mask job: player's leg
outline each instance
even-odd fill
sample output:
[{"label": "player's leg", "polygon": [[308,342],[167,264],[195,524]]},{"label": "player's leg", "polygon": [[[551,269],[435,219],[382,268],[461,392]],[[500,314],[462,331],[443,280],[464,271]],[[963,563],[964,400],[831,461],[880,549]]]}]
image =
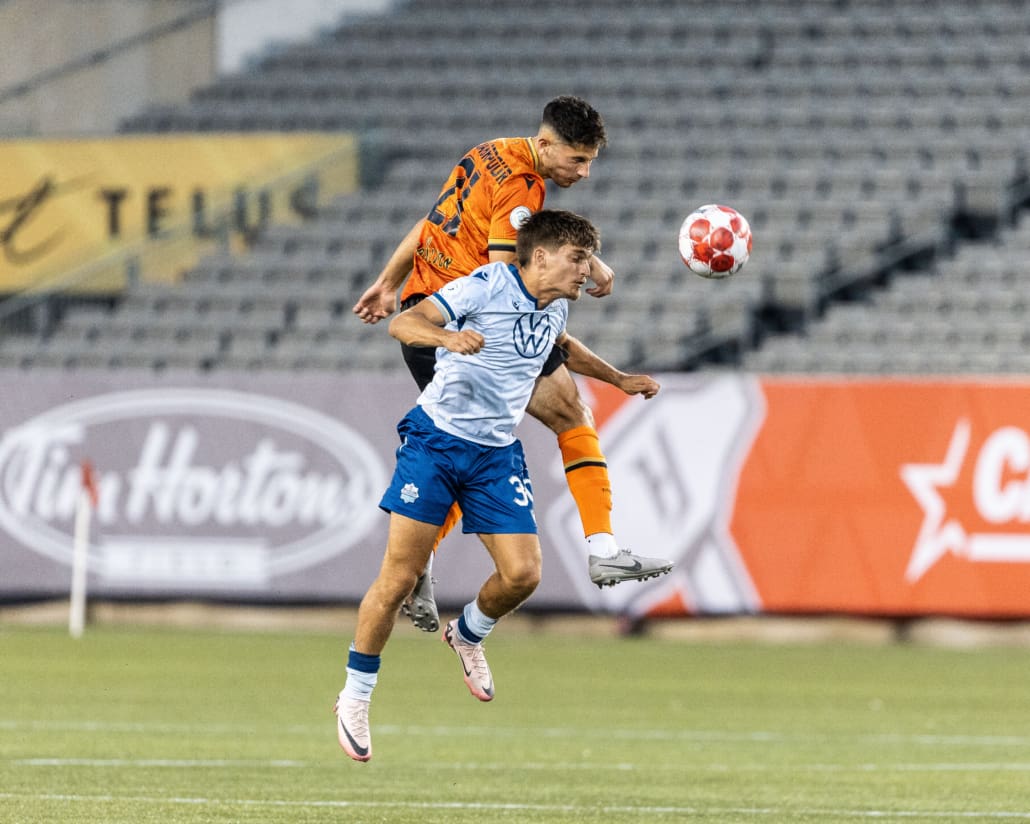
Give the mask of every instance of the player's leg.
[{"label": "player's leg", "polygon": [[501,535],[481,535],[480,537],[494,562],[496,568],[481,587],[476,600],[479,608],[486,617],[495,621],[517,609],[533,594],[540,582],[542,570],[542,555],[538,537],[534,534],[505,534]]},{"label": "player's leg", "polygon": [[464,480],[459,496],[465,514],[463,530],[478,533],[494,562],[495,570],[481,588],[476,598],[465,606],[460,616],[446,624],[442,638],[457,654],[462,664],[464,681],[473,695],[483,701],[492,700],[494,693],[492,676],[481,645],[500,617],[513,610],[532,594],[540,580],[542,562],[533,507],[532,488],[521,443],[517,441],[506,448],[481,447],[478,454],[469,455],[474,474]]},{"label": "player's leg", "polygon": [[359,606],[357,624],[354,637],[354,647],[364,655],[380,655],[390,637],[400,605],[410,591],[431,552],[438,525],[415,520],[394,512],[390,518],[389,536],[386,551],[377,577],[368,589]]},{"label": "player's leg", "polygon": [[500,618],[515,610],[534,592],[539,583],[542,569],[540,546],[536,534],[479,535],[495,562],[495,570],[483,585],[475,599],[467,604],[458,618],[446,623],[442,638],[456,653],[462,664],[464,680],[471,694],[483,702],[494,698],[494,685],[491,671],[486,660],[483,643]]},{"label": "player's leg", "polygon": [[[402,604],[401,609],[402,613],[409,617],[415,627],[426,632],[436,632],[439,628],[439,614],[433,587],[435,580],[432,576],[432,567],[433,557],[440,542],[460,520],[461,512],[457,504],[454,504],[444,523],[440,528],[430,556],[412,591]],[[409,371],[421,392],[432,380],[435,369],[436,357],[436,349],[431,347],[413,347],[401,344],[402,354]],[[401,305],[402,310],[408,309],[424,299],[425,295],[417,294],[409,297]]]},{"label": "player's leg", "polygon": [[456,502],[448,512],[446,520],[439,528],[430,556],[411,593],[402,604],[400,612],[409,617],[415,627],[426,632],[436,632],[439,628],[439,614],[433,586],[437,580],[432,574],[433,560],[440,543],[447,534],[456,526],[462,515],[460,507]]},{"label": "player's leg", "polygon": [[381,654],[392,632],[400,604],[409,593],[431,552],[438,525],[418,521],[393,513],[391,517],[387,547],[379,573],[361,601],[355,634],[349,650],[346,681],[334,707],[337,718],[338,741],[346,753],[355,760],[366,761],[371,758],[371,739],[368,721],[369,703],[377,681]]},{"label": "player's leg", "polygon": [[562,362],[551,357],[536,384],[527,411],[555,433],[562,456],[566,480],[578,510],[587,544],[586,550],[588,569],[592,581],[600,587],[613,585],[625,580],[643,580],[667,573],[673,564],[663,559],[642,556],[620,548],[614,536],[611,519],[612,497],[607,462],[601,449],[591,410],[582,399],[572,376]]},{"label": "player's leg", "polygon": [[358,613],[358,622],[348,657],[346,683],[334,707],[340,746],[355,760],[366,761],[371,757],[371,742],[368,724],[368,705],[377,680],[381,654],[392,631],[400,605],[412,588],[431,553],[436,534],[454,500],[454,482],[441,455],[446,455],[454,439],[439,432],[421,409],[417,406],[397,425],[403,446],[397,450],[397,463],[391,482],[380,502],[380,507],[391,513],[387,546],[379,573],[362,600]]}]

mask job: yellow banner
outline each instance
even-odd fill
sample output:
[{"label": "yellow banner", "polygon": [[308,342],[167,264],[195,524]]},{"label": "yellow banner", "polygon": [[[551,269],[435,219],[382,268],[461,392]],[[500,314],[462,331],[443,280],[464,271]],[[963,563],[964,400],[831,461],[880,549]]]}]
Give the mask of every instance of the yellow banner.
[{"label": "yellow banner", "polygon": [[268,224],[293,222],[312,215],[327,199],[355,190],[358,184],[358,142],[349,134],[289,134],[122,136],[93,140],[30,140],[0,141],[0,294],[30,289],[68,288],[81,291],[105,291],[121,288],[128,267],[146,279],[171,280],[216,241],[242,249]]}]

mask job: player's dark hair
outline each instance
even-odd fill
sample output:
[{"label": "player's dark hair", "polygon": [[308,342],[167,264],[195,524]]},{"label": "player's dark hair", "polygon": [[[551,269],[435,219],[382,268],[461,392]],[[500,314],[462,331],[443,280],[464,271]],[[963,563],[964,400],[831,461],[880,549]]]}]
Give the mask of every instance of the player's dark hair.
[{"label": "player's dark hair", "polygon": [[516,255],[520,266],[527,266],[534,249],[541,246],[553,250],[567,244],[584,248],[596,253],[600,247],[600,233],[589,220],[571,212],[563,210],[542,210],[532,214],[521,223],[516,240]]},{"label": "player's dark hair", "polygon": [[544,107],[542,124],[551,127],[561,140],[569,145],[596,148],[604,147],[607,143],[607,138],[604,122],[600,114],[583,99],[567,95],[554,98]]}]

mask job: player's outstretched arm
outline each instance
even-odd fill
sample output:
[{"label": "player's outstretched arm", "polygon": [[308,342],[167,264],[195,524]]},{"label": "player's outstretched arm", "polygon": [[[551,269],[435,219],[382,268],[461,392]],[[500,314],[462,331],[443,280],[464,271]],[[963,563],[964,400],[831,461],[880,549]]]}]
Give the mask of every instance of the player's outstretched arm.
[{"label": "player's outstretched arm", "polygon": [[625,373],[610,364],[583,344],[581,341],[566,333],[558,342],[568,350],[569,358],[566,365],[572,372],[600,380],[615,386],[628,395],[640,394],[647,399],[654,397],[660,389],[660,384],[649,375]]},{"label": "player's outstretched arm", "polygon": [[413,258],[416,252],[423,221],[419,220],[403,239],[392,254],[376,280],[362,295],[352,310],[363,322],[373,324],[393,313],[396,308],[397,292],[411,271]]},{"label": "player's outstretched arm", "polygon": [[597,297],[603,297],[611,294],[614,287],[614,280],[615,274],[613,269],[596,255],[593,255],[590,260],[590,279],[595,285],[585,291],[592,296]]}]

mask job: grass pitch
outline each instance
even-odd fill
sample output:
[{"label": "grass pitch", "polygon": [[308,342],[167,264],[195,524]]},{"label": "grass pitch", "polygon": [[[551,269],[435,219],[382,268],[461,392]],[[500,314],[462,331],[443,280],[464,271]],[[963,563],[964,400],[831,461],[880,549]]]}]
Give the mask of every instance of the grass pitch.
[{"label": "grass pitch", "polygon": [[437,639],[400,626],[388,649],[372,709],[374,759],[368,764],[353,763],[338,749],[330,707],[343,681],[347,635],[238,633],[94,627],[77,643],[57,629],[0,628],[0,822],[125,822],[405,822],[457,824],[476,822],[849,822],[866,820],[911,822],[1030,821],[1030,655],[1024,650],[990,648],[973,651],[901,646],[704,644],[642,639],[578,639],[508,631],[503,623],[486,645],[498,690],[495,702],[482,705],[467,693],[455,656]]}]

